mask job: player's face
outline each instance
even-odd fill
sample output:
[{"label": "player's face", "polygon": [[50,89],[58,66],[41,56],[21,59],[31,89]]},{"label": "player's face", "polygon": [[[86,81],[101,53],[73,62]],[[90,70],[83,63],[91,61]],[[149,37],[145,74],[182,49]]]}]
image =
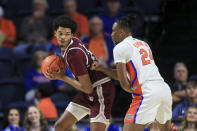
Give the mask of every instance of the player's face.
[{"label": "player's face", "polygon": [[9,112],[8,117],[8,121],[11,125],[12,124],[18,125],[20,120],[20,116],[18,110],[14,109],[11,109]]},{"label": "player's face", "polygon": [[189,108],[188,110],[187,117],[186,118],[188,122],[197,122],[197,109],[195,108]]},{"label": "player's face", "polygon": [[55,35],[57,39],[58,43],[59,46],[64,49],[67,47],[70,42],[73,35],[70,28],[59,27],[55,32]]},{"label": "player's face", "polygon": [[112,35],[111,33],[112,39],[116,45],[117,44],[119,43],[123,40],[121,34],[122,33],[120,29],[118,27],[116,21],[113,25],[112,30]]}]

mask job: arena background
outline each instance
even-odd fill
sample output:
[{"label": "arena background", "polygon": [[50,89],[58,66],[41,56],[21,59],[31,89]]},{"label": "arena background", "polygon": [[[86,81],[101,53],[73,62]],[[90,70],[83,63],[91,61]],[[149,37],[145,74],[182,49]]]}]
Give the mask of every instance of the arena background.
[{"label": "arena background", "polygon": [[[139,24],[133,32],[134,37],[144,40],[149,44],[152,49],[153,55],[156,63],[162,76],[163,76],[166,82],[171,86],[174,81],[173,74],[175,62],[184,62],[188,68],[189,73],[189,77],[197,74],[197,61],[196,57],[197,43],[196,45],[197,37],[197,0],[119,0],[121,5],[120,10],[123,14],[136,14],[139,21]],[[11,50],[5,47],[1,47],[0,50],[0,121],[1,125],[7,114],[8,109],[12,107],[16,107],[20,109],[23,117],[29,104],[25,103],[25,89],[23,72],[31,63],[32,54],[23,54],[22,53],[17,54],[13,54],[14,47]],[[23,19],[28,16],[31,16],[33,11],[32,6],[32,0],[1,0],[0,3],[4,10],[4,18],[11,20],[16,27],[17,36],[20,36],[20,28],[21,28]],[[117,123],[121,128],[124,116],[131,100],[130,94],[123,91],[120,87],[117,81],[113,81],[116,85],[116,96],[112,114],[114,123]],[[107,0],[77,0],[77,11],[85,15],[89,19],[93,16],[97,15],[101,13],[105,13]],[[47,14],[53,19],[60,15],[64,14],[63,0],[47,0],[49,8],[48,7]],[[66,106],[66,104],[61,101],[55,103],[58,110],[59,115],[61,114]],[[80,128],[86,126],[88,122],[88,117],[77,124]],[[16,47],[20,44],[22,38],[18,37],[16,43],[15,41]],[[56,119],[49,119],[49,123],[53,124]],[[24,58],[16,57],[22,54]],[[8,58],[12,53],[11,60]],[[9,64],[5,63],[8,61]]]}]

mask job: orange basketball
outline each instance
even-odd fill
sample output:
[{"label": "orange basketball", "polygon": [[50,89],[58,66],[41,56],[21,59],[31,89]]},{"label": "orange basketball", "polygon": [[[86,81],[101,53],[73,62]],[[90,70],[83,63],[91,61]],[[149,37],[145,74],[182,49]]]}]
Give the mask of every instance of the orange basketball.
[{"label": "orange basketball", "polygon": [[58,71],[60,67],[61,68],[62,68],[65,73],[65,63],[63,58],[57,55],[52,55],[47,57],[42,61],[42,64],[41,69],[43,74],[47,77],[46,72],[50,73],[51,72],[47,69],[50,68],[55,71]]}]

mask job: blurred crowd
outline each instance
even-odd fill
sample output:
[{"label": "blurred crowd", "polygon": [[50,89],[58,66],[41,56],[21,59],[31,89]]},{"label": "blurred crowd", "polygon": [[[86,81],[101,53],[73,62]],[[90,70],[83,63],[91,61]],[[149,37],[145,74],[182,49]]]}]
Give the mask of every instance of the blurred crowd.
[{"label": "blurred crowd", "polygon": [[[0,8],[0,99],[0,123],[1,129],[5,129],[5,131],[20,131],[18,130],[37,131],[39,130],[46,131],[54,130],[52,126],[57,118],[58,118],[78,91],[68,84],[58,80],[49,80],[41,73],[41,64],[43,59],[52,54],[62,55],[56,39],[53,35],[53,31],[52,27],[53,19],[59,15],[65,15],[70,17],[78,24],[76,36],[81,39],[96,56],[100,64],[107,67],[114,67],[113,56],[113,52],[114,44],[111,38],[112,26],[115,20],[130,13],[136,14],[139,24],[132,30],[132,34],[136,37],[147,41],[153,49],[153,53],[157,55],[156,59],[161,67],[161,73],[170,85],[173,97],[173,105],[172,124],[173,130],[188,131],[191,129],[197,129],[197,77],[193,71],[196,68],[190,68],[191,72],[187,67],[187,63],[195,65],[192,58],[193,56],[192,52],[195,47],[189,46],[192,51],[188,50],[191,62],[188,58],[179,59],[175,53],[171,58],[165,57],[167,52],[170,54],[167,49],[171,50],[176,49],[180,55],[185,54],[178,47],[176,43],[180,43],[188,42],[188,39],[193,41],[197,38],[192,36],[195,32],[191,35],[184,34],[184,38],[182,38],[183,33],[178,30],[182,25],[186,25],[180,15],[183,11],[186,19],[190,18],[191,14],[191,19],[197,20],[195,14],[191,5],[196,3],[192,1],[188,2],[183,0],[152,0],[152,3],[141,0],[136,1],[132,0],[95,0],[97,1],[88,0],[83,2],[78,0],[62,0],[56,3],[51,0],[28,0],[29,4],[24,5],[32,8],[29,11],[20,9],[16,7],[26,8],[19,5],[21,1],[16,1],[2,0]],[[122,123],[123,118],[131,102],[130,95],[122,90],[118,82],[113,80],[116,87],[116,96],[112,111],[112,123],[114,118],[122,118],[117,122]],[[156,120],[154,123],[148,126],[146,130],[157,131],[158,127]],[[118,125],[112,124],[109,130],[119,131]],[[71,72],[66,68],[66,75],[73,77]],[[169,69],[164,68],[169,62],[171,66]],[[74,131],[78,129],[75,124],[71,130]],[[180,10],[171,8],[176,6],[180,7]],[[173,24],[180,18],[179,24]],[[196,27],[197,23],[192,23],[192,27]],[[170,72],[174,72],[174,76],[169,76]],[[170,9],[172,12],[167,15]],[[183,30],[188,27],[183,26]],[[170,46],[166,46],[169,41]],[[176,46],[170,45],[172,42]],[[56,6],[58,3],[62,6]],[[173,34],[174,30],[178,31]],[[182,47],[186,50],[190,49]],[[88,126],[86,130],[90,130]],[[172,24],[177,25],[172,27]],[[161,42],[164,45],[160,46]]]}]

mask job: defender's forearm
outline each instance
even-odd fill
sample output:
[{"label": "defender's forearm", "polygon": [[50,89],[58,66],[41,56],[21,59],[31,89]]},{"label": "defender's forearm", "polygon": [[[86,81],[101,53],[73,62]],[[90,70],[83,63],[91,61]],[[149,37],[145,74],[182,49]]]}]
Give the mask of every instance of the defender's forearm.
[{"label": "defender's forearm", "polygon": [[112,78],[116,80],[118,80],[117,71],[116,69],[112,69],[103,67],[98,67],[97,71],[100,71]]},{"label": "defender's forearm", "polygon": [[123,90],[127,92],[132,93],[132,92],[129,82],[127,83],[121,83],[120,81],[120,84]]}]

